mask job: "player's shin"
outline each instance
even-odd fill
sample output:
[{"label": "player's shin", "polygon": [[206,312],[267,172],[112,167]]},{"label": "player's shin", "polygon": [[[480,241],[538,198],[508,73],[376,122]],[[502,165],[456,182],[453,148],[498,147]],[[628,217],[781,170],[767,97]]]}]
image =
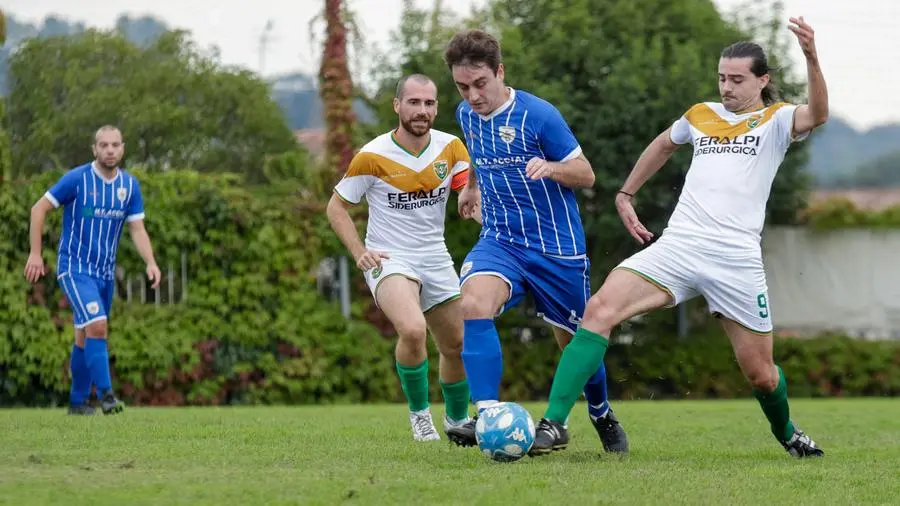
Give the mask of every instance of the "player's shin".
[{"label": "player's shin", "polygon": [[445,412],[448,419],[453,422],[459,422],[468,419],[468,410],[470,393],[469,382],[464,379],[456,382],[446,383],[442,379],[440,383],[445,404]]},{"label": "player's shin", "polygon": [[771,392],[764,392],[756,388],[753,391],[765,415],[769,421],[772,433],[780,441],[787,441],[793,436],[795,428],[790,418],[786,381],[782,369],[776,365],[778,376],[778,382],[776,388]]},{"label": "player's shin", "polygon": [[602,336],[582,328],[577,331],[572,340],[564,349],[554,377],[549,398],[549,404],[544,417],[557,423],[564,424],[571,410],[581,393],[589,378],[597,372],[598,365],[603,363],[604,356],[608,345],[608,340]]},{"label": "player's shin", "polygon": [[86,364],[89,371],[91,381],[96,386],[98,397],[101,397],[112,390],[109,363],[109,359],[107,343],[107,339],[103,337],[92,337],[88,336],[85,341],[85,349],[84,349]]},{"label": "player's shin", "polygon": [[479,410],[499,400],[499,390],[502,377],[503,361],[499,335],[492,319],[476,319],[474,320],[465,320],[462,358],[469,384],[473,401]]},{"label": "player's shin", "polygon": [[86,404],[90,395],[91,381],[91,375],[87,363],[85,355],[85,349],[73,343],[72,354],[70,360],[71,385],[70,396],[70,405],[75,406],[80,406]]},{"label": "player's shin", "polygon": [[396,367],[403,391],[407,398],[410,411],[415,412],[426,410],[429,406],[428,365],[428,359],[426,359],[417,365],[404,365],[397,361]]},{"label": "player's shin", "polygon": [[594,419],[604,416],[609,410],[607,386],[607,381],[605,365],[602,361],[595,373],[589,378],[583,389],[588,406],[589,415]]}]

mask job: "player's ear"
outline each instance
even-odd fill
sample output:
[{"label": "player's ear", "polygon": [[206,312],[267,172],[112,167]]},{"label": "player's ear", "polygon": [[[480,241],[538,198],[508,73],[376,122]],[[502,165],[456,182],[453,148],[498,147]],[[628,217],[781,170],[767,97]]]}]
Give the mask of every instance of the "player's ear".
[{"label": "player's ear", "polygon": [[496,75],[500,80],[504,80],[505,74],[505,70],[504,65],[503,63],[499,63],[498,68]]},{"label": "player's ear", "polygon": [[399,98],[396,98],[396,96],[393,100],[393,109],[395,113],[399,114],[399,110],[400,102]]}]

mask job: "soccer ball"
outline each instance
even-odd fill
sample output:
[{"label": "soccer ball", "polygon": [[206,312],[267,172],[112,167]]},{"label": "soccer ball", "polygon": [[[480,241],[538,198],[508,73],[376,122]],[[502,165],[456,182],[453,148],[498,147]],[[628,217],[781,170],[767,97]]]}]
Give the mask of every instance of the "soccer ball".
[{"label": "soccer ball", "polygon": [[535,437],[535,426],[532,418],[527,410],[518,404],[510,402],[502,402],[481,411],[476,424],[476,438],[480,451],[493,460],[501,462],[510,462],[515,461],[525,456],[531,448]]}]

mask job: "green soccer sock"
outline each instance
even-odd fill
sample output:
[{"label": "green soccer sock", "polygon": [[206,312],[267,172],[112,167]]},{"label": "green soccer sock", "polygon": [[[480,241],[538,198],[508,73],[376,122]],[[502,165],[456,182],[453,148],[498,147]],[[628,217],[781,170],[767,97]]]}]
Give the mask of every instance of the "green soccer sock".
[{"label": "green soccer sock", "polygon": [[564,424],[572,408],[582,392],[587,381],[597,370],[599,364],[603,361],[608,345],[608,340],[604,337],[580,327],[570,342],[564,349],[553,380],[549,398],[549,404],[545,414],[545,418],[559,423]]},{"label": "green soccer sock", "polygon": [[410,411],[421,411],[429,407],[428,366],[428,360],[427,359],[417,366],[405,366],[396,361],[396,367],[400,380],[402,388],[407,398]]},{"label": "green soccer sock", "polygon": [[441,385],[445,406],[446,415],[452,421],[456,422],[468,418],[468,411],[470,394],[469,385],[467,380],[463,380],[455,383],[445,383],[441,380]]},{"label": "green soccer sock", "polygon": [[790,413],[788,401],[786,381],[782,370],[780,366],[776,366],[779,376],[778,384],[776,388],[773,392],[766,394],[754,388],[753,392],[770,424],[773,435],[780,441],[786,441],[790,439],[794,432],[794,426],[790,418]]}]

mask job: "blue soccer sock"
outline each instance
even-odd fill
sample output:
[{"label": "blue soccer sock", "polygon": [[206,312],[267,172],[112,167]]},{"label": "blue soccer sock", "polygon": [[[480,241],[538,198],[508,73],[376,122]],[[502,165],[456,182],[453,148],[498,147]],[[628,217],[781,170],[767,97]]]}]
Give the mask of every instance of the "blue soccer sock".
[{"label": "blue soccer sock", "polygon": [[91,383],[91,376],[87,364],[85,354],[85,349],[73,344],[72,353],[70,360],[71,385],[70,396],[70,405],[75,406],[83,405],[87,402],[90,395]]},{"label": "blue soccer sock", "polygon": [[499,390],[502,377],[503,361],[499,335],[492,319],[464,320],[464,331],[463,348],[461,356],[469,383],[472,400],[477,406],[479,402],[499,400]]},{"label": "blue soccer sock", "polygon": [[107,340],[103,338],[87,337],[84,350],[87,366],[90,372],[91,379],[97,389],[97,395],[102,398],[104,394],[111,390],[111,380],[109,366],[109,360],[107,344]]},{"label": "blue soccer sock", "polygon": [[589,415],[594,419],[604,416],[609,410],[605,364],[601,362],[600,366],[586,384],[584,388],[584,394],[588,404]]}]

